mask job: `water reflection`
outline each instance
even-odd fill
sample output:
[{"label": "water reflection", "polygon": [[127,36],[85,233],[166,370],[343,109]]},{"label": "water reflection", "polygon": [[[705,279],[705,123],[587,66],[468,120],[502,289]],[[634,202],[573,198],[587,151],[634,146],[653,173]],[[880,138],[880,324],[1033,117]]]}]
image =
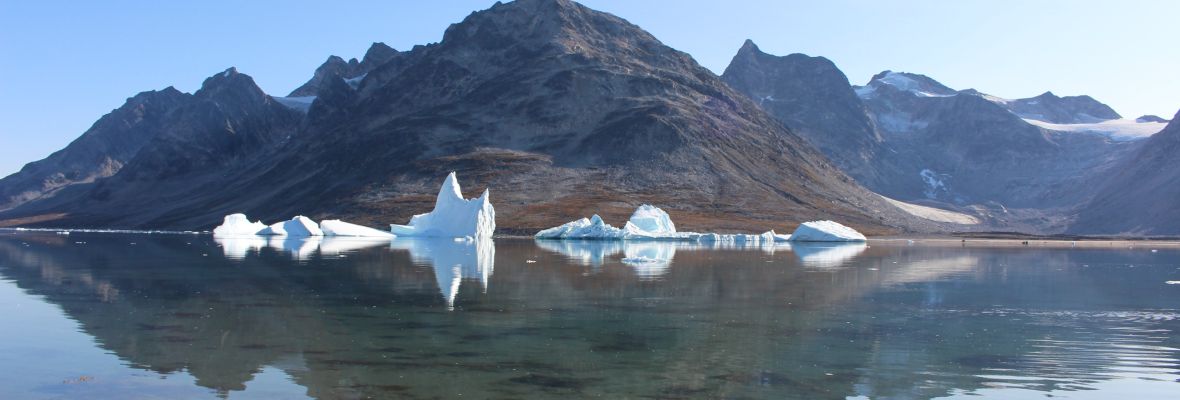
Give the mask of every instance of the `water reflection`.
[{"label": "water reflection", "polygon": [[415,263],[431,267],[435,274],[439,290],[449,309],[453,309],[462,279],[478,280],[483,292],[487,292],[489,279],[494,271],[495,246],[491,238],[484,238],[472,240],[460,240],[437,238],[399,238],[390,242],[390,249],[408,250],[411,258]]},{"label": "water reflection", "polygon": [[287,255],[294,260],[305,261],[318,254],[322,256],[339,256],[365,248],[385,245],[389,243],[389,239],[379,238],[337,237],[325,237],[315,236],[309,237],[287,236],[245,236],[241,237],[216,237],[212,240],[221,247],[222,253],[227,259],[236,260],[242,260],[252,254],[256,255],[264,248],[269,248]]},{"label": "water reflection", "polygon": [[[287,249],[178,237],[79,236],[67,239],[45,236],[0,237],[0,301],[7,329],[0,329],[0,398],[124,398],[147,392],[162,398],[239,397],[345,399],[359,398],[548,397],[761,398],[924,398],[986,394],[995,397],[1069,397],[1093,392],[1097,397],[1160,398],[1174,393],[1180,373],[1180,296],[1175,296],[1180,252],[1019,249],[974,249],[871,246],[841,259],[842,268],[816,268],[796,246],[788,253],[743,249],[707,249],[659,242],[649,246],[549,246],[529,241],[470,242],[406,240],[337,244],[325,238],[310,256],[294,261]],[[59,335],[12,336],[14,326],[48,327],[61,320],[74,324]],[[624,258],[667,259],[655,281],[623,262]],[[49,305],[61,314],[23,314],[15,304]],[[95,385],[61,383],[76,375],[95,376]],[[36,354],[41,363],[31,363],[13,355]],[[114,365],[96,361],[115,355]],[[293,253],[307,254],[301,242]]]},{"label": "water reflection", "polygon": [[867,245],[863,243],[806,243],[798,242],[790,245],[789,249],[798,257],[802,265],[814,268],[832,268],[844,266],[867,249]]}]

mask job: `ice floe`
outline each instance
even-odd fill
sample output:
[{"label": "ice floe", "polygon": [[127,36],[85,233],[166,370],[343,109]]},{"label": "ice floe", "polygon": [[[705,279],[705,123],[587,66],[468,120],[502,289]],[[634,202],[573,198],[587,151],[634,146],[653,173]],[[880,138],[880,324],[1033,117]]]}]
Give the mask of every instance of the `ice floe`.
[{"label": "ice floe", "polygon": [[790,241],[795,242],[863,242],[867,240],[864,235],[851,228],[833,221],[817,221],[805,222],[798,227],[790,237]]},{"label": "ice floe", "polygon": [[254,236],[260,234],[269,227],[258,221],[250,221],[246,215],[241,213],[236,213],[224,217],[222,224],[212,230],[214,237]]},{"label": "ice floe", "polygon": [[495,211],[489,199],[489,191],[485,190],[479,198],[464,200],[455,172],[451,172],[446,178],[437,197],[435,207],[431,212],[413,216],[408,225],[391,225],[391,232],[398,236],[435,237],[454,237],[491,238],[495,229]]},{"label": "ice floe", "polygon": [[339,220],[325,220],[320,222],[319,226],[325,236],[360,237],[389,238],[395,237],[392,233],[350,223]]},{"label": "ice floe", "polygon": [[759,235],[753,234],[729,234],[686,232],[679,232],[666,212],[657,207],[645,204],[636,210],[622,228],[617,228],[607,223],[597,214],[589,218],[584,218],[538,232],[534,237],[543,240],[615,240],[638,241],[683,241],[705,243],[744,245],[771,244],[788,241],[791,235],[779,235],[772,230]]}]

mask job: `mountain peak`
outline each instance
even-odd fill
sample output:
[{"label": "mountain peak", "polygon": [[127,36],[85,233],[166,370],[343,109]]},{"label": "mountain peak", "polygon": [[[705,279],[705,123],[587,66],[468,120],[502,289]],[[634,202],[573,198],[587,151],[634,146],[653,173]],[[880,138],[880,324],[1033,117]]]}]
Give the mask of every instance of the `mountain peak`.
[{"label": "mountain peak", "polygon": [[193,94],[198,98],[219,101],[233,99],[254,102],[265,101],[267,96],[249,75],[240,72],[233,66],[224,71],[216,74],[204,80],[200,89]]},{"label": "mountain peak", "polygon": [[757,45],[750,39],[746,39],[743,44],[739,49],[738,54],[753,53],[757,54],[759,53],[763,53]]}]

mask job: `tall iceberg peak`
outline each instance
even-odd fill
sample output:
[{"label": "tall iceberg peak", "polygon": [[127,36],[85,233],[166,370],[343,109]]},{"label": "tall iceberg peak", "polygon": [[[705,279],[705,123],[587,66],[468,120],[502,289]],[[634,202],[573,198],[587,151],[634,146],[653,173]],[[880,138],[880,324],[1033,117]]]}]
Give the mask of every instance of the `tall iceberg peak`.
[{"label": "tall iceberg peak", "polygon": [[480,197],[473,199],[464,199],[455,172],[451,172],[445,179],[437,197],[435,207],[431,212],[413,216],[408,225],[390,224],[391,232],[399,236],[434,237],[457,237],[490,238],[495,230],[495,212],[490,200],[489,190],[485,190]]},{"label": "tall iceberg peak", "polygon": [[[660,208],[647,204],[643,204],[634,212],[625,226],[624,229],[629,232],[638,233],[645,233],[653,235],[659,235],[672,234],[676,233],[676,229],[668,214]],[[635,232],[636,228],[643,232]]]}]

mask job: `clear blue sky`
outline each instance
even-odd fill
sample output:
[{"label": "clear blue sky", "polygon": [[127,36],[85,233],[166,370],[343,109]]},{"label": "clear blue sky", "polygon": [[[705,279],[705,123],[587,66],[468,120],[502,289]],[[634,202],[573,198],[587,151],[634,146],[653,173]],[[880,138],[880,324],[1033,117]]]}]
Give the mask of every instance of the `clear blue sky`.
[{"label": "clear blue sky", "polygon": [[[1050,90],[1059,95],[1090,94],[1129,118],[1150,113],[1170,118],[1180,106],[1180,1],[896,1],[785,1],[585,0],[583,4],[621,16],[653,33],[668,45],[693,55],[700,63],[720,74],[744,39],[753,38],[764,51],[780,55],[796,52],[829,57],[858,85],[883,69],[924,73],[956,89],[973,88],[1006,98],[1029,97]],[[445,28],[475,10],[487,8],[493,1],[458,0],[423,2],[395,1],[322,2],[306,1],[120,1],[0,0],[0,177],[65,146],[100,117],[137,92],[173,86],[188,93],[197,89],[204,78],[233,65],[251,76],[271,95],[283,95],[304,82],[327,56],[360,57],[371,42],[382,41],[400,50],[440,40]]]}]

